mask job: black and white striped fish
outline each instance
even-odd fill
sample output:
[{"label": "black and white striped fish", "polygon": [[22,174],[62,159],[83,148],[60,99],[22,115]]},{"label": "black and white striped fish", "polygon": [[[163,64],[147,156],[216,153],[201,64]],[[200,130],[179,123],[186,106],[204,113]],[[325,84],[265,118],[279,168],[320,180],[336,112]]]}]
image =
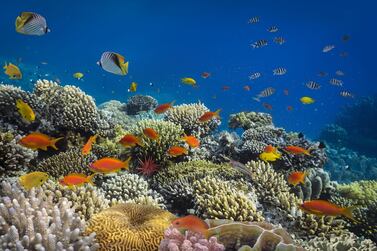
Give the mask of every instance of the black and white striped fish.
[{"label": "black and white striped fish", "polygon": [[267,31],[273,33],[277,32],[279,30],[277,26],[272,26],[268,28]]},{"label": "black and white striped fish", "polygon": [[276,90],[274,88],[270,87],[267,88],[262,91],[255,97],[253,99],[259,102],[260,102],[260,98],[268,97],[274,94]]},{"label": "black and white striped fish", "polygon": [[254,80],[260,78],[261,77],[261,73],[259,72],[255,72],[253,73],[249,76],[250,81],[251,80]]},{"label": "black and white striped fish", "polygon": [[336,47],[333,45],[329,45],[325,46],[322,50],[322,52],[326,53],[334,49]]},{"label": "black and white striped fish", "polygon": [[335,78],[333,78],[329,80],[329,83],[336,86],[342,86],[343,85],[343,81]]},{"label": "black and white striped fish", "polygon": [[105,71],[115,74],[120,75],[126,75],[128,72],[128,62],[125,62],[125,58],[121,55],[117,53],[113,52],[104,52],[101,57],[99,62],[96,63],[101,66]]},{"label": "black and white striped fish", "polygon": [[355,96],[353,94],[348,91],[341,91],[340,94],[340,96],[348,98],[352,98]]},{"label": "black and white striped fish", "polygon": [[251,44],[251,47],[256,48],[260,48],[264,47],[268,45],[268,41],[264,39],[260,39],[262,40],[259,40]]},{"label": "black and white striped fish", "polygon": [[321,88],[321,85],[314,81],[310,81],[306,83],[306,87],[307,87],[312,90],[317,90]]},{"label": "black and white striped fish", "polygon": [[339,70],[338,70],[334,73],[339,76],[344,76],[345,75],[343,71]]},{"label": "black and white striped fish", "polygon": [[287,71],[286,69],[282,67],[279,67],[273,70],[273,75],[279,75],[277,76],[284,75],[288,72]]},{"label": "black and white striped fish", "polygon": [[39,14],[31,12],[22,12],[16,19],[15,25],[16,27],[16,31],[19,33],[27,35],[33,35],[40,36],[45,34],[51,30],[47,27],[46,19],[42,16]]},{"label": "black and white striped fish", "polygon": [[248,21],[249,24],[254,24],[259,23],[260,19],[258,16],[257,16],[250,18]]},{"label": "black and white striped fish", "polygon": [[280,44],[281,45],[285,43],[285,39],[284,38],[280,36],[281,37],[275,37],[273,41],[277,44]]}]

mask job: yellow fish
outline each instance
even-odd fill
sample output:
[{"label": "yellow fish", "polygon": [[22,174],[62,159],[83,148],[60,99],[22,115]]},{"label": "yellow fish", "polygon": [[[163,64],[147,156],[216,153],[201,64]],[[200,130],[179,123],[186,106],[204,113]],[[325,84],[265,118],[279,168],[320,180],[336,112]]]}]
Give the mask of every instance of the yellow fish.
[{"label": "yellow fish", "polygon": [[18,109],[18,111],[21,116],[25,121],[29,122],[33,122],[35,119],[35,114],[31,107],[26,103],[24,102],[20,99],[19,99],[17,100],[16,101],[16,106]]},{"label": "yellow fish", "polygon": [[188,77],[184,78],[182,78],[181,81],[183,84],[190,85],[194,87],[196,87],[196,83],[195,79]]},{"label": "yellow fish", "polygon": [[19,183],[27,190],[29,190],[34,187],[38,187],[44,184],[44,183],[49,177],[48,173],[44,172],[32,172],[27,174],[26,174],[19,177]]},{"label": "yellow fish", "polygon": [[2,68],[6,70],[5,71],[4,73],[9,76],[9,79],[22,79],[22,74],[20,70],[17,66],[10,63],[7,65],[5,62],[5,66]]},{"label": "yellow fish", "polygon": [[73,74],[73,77],[79,80],[83,78],[84,76],[84,74],[80,72],[77,72]]},{"label": "yellow fish", "polygon": [[262,152],[259,156],[260,159],[264,161],[268,162],[272,161],[271,162],[275,161],[281,157],[281,154],[278,152]]},{"label": "yellow fish", "polygon": [[128,92],[136,92],[137,88],[137,84],[138,85],[136,82],[132,82],[130,85],[129,90],[128,88]]},{"label": "yellow fish", "polygon": [[304,96],[300,98],[300,101],[304,104],[311,104],[315,102],[316,101],[312,98],[307,96]]}]

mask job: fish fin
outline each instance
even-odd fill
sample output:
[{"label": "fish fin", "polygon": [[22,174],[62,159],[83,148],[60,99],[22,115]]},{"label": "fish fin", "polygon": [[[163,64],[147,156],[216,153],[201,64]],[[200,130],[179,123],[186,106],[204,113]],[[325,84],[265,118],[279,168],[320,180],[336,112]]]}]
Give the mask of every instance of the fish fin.
[{"label": "fish fin", "polygon": [[[47,146],[44,146],[42,147],[39,148],[45,151],[49,150],[48,149]],[[37,147],[36,149],[38,149]]]},{"label": "fish fin", "polygon": [[215,117],[219,119],[221,119],[219,114],[221,111],[221,109],[217,109],[215,112]]},{"label": "fish fin", "polygon": [[50,145],[53,149],[58,150],[57,146],[56,148],[56,143],[60,140],[64,138],[65,137],[60,137],[55,139],[54,138],[51,142],[51,145]]},{"label": "fish fin", "polygon": [[123,162],[125,165],[123,168],[123,169],[127,169],[128,171],[129,167],[129,163],[131,159],[131,156],[129,157]]},{"label": "fish fin", "polygon": [[350,219],[355,222],[359,222],[353,217],[353,210],[354,210],[358,207],[356,206],[349,206],[351,207],[344,208],[342,212],[342,215]]},{"label": "fish fin", "polygon": [[176,100],[172,100],[174,101],[170,102],[170,105],[173,106],[176,102]]},{"label": "fish fin", "polygon": [[306,169],[306,172],[305,170],[302,178],[299,183],[303,184],[304,185],[305,184],[305,180],[308,175],[308,171]]},{"label": "fish fin", "polygon": [[127,60],[127,62],[121,65],[121,70],[123,74],[123,75],[127,75],[128,73],[128,67],[129,63]]},{"label": "fish fin", "polygon": [[88,183],[94,186],[95,185],[93,181],[93,178],[99,173],[94,173],[89,176],[87,178]]}]

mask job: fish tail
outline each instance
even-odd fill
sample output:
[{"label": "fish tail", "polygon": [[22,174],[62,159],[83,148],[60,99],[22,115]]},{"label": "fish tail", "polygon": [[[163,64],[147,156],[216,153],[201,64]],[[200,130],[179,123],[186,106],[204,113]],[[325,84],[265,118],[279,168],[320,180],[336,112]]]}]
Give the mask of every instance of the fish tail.
[{"label": "fish tail", "polygon": [[137,143],[139,146],[144,147],[145,147],[145,145],[143,141],[139,138],[138,142]]},{"label": "fish tail", "polygon": [[215,117],[219,119],[220,119],[220,115],[219,114],[221,111],[221,109],[217,109],[215,112]]},{"label": "fish tail", "polygon": [[60,137],[55,139],[54,138],[51,142],[51,145],[50,145],[53,149],[58,150],[57,146],[56,148],[56,143],[60,140],[64,138],[65,137]]},{"label": "fish tail", "polygon": [[87,178],[88,183],[94,186],[95,185],[93,181],[93,178],[98,174],[100,173],[94,173],[89,176]]},{"label": "fish tail", "polygon": [[356,206],[352,206],[350,207],[344,208],[342,212],[342,215],[352,220],[353,221],[358,222],[353,216],[352,212],[353,214],[353,211],[358,207]]},{"label": "fish tail", "polygon": [[123,162],[124,164],[124,165],[123,169],[127,169],[128,171],[129,167],[129,163],[131,159],[131,156],[129,157]]},{"label": "fish tail", "polygon": [[172,107],[176,102],[176,100],[173,100],[170,104]]}]

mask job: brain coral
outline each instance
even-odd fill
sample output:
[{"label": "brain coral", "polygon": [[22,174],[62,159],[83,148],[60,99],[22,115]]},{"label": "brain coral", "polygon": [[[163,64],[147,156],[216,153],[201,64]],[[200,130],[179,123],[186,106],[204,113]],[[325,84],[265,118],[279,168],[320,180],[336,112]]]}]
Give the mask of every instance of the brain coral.
[{"label": "brain coral", "polygon": [[271,115],[267,113],[249,112],[239,112],[241,113],[231,114],[228,123],[229,128],[241,128],[245,130],[252,128],[268,126],[269,125],[273,125]]},{"label": "brain coral", "polygon": [[0,130],[0,178],[3,176],[11,176],[18,175],[22,172],[27,170],[30,162],[32,160],[37,156],[37,152],[29,149],[22,146],[17,143],[21,136],[14,136],[11,132],[3,133]]},{"label": "brain coral", "polygon": [[199,122],[198,120],[204,113],[210,111],[204,104],[200,103],[194,103],[192,104],[186,104],[175,106],[171,109],[168,110],[165,114],[165,120],[169,121],[181,126],[184,130],[187,135],[194,135],[198,137],[202,137],[207,135],[219,126],[220,122],[218,119],[213,119],[208,122],[204,123]]},{"label": "brain coral", "polygon": [[159,245],[164,236],[164,232],[169,226],[171,222],[175,217],[167,211],[151,206],[128,203],[124,204],[119,204],[103,211],[100,213],[93,216],[86,229],[86,233],[90,233],[95,232],[100,246],[100,250],[118,250],[116,251],[137,250],[150,251],[158,250]]}]

